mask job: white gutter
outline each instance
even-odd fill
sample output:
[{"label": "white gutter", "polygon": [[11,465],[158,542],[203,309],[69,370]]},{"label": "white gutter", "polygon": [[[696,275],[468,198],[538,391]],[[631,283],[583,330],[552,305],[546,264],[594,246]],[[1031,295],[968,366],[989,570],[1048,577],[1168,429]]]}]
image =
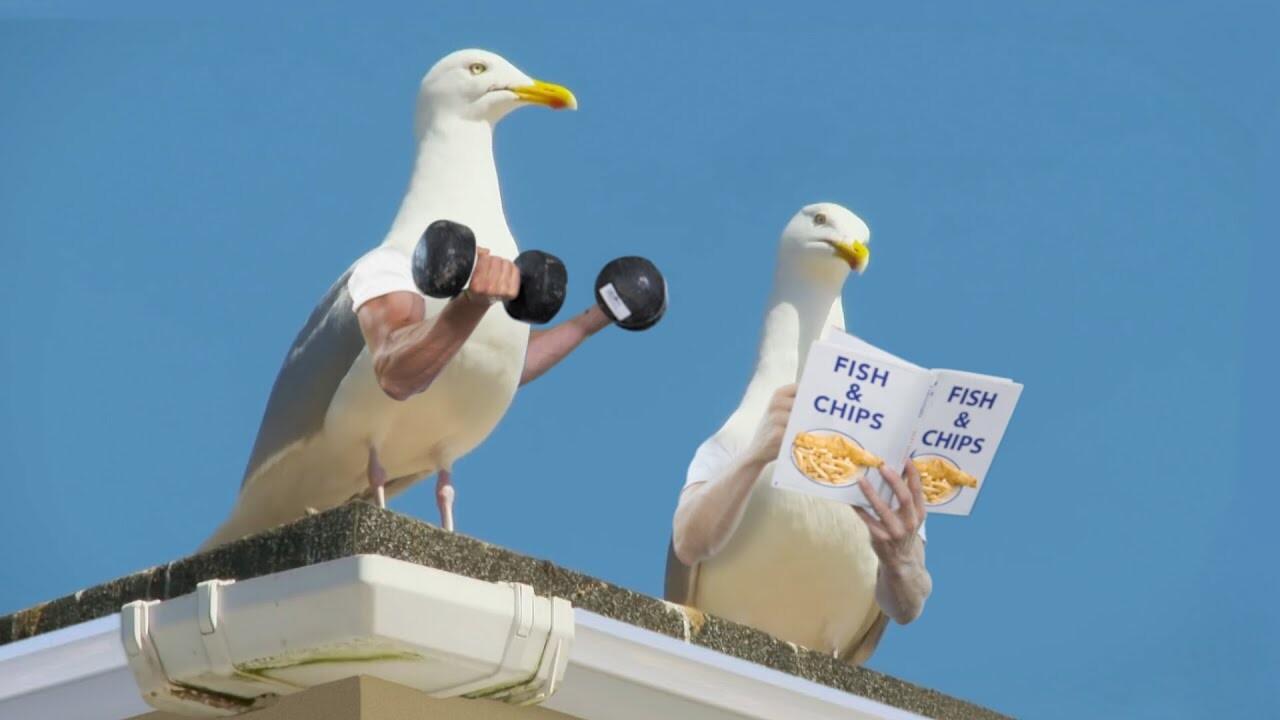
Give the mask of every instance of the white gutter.
[{"label": "white gutter", "polygon": [[544,706],[585,720],[651,720],[659,717],[686,720],[718,720],[729,718],[748,720],[829,720],[835,718],[854,720],[911,720],[922,716],[785,673],[579,609],[575,611],[575,638],[563,686]]},{"label": "white gutter", "polygon": [[[243,692],[242,679],[257,688],[264,675],[211,675],[209,636],[222,636],[233,660],[253,645],[268,646],[287,635],[291,647],[307,646],[306,638],[336,637],[328,627],[372,627],[379,638],[412,643],[428,638],[441,657],[456,658],[460,650],[469,657],[511,657],[509,646],[497,647],[498,629],[511,628],[520,611],[503,614],[471,608],[468,622],[441,622],[439,599],[422,599],[422,587],[450,588],[452,595],[505,587],[377,556],[357,556],[203,592],[156,605],[144,604],[153,646],[164,660],[160,670],[221,692]],[[568,635],[561,620],[557,635],[568,656],[548,663],[547,653],[523,654],[524,664],[507,662],[509,676],[533,675],[550,684],[542,705],[587,720],[636,720],[667,717],[691,720],[849,718],[915,718],[920,716],[582,610],[574,610]],[[143,702],[140,687],[148,687],[144,652],[127,655],[128,637],[139,638],[139,604],[128,611],[0,647],[0,718],[18,720],[81,718],[88,720],[123,720],[154,709]],[[284,692],[358,672],[417,686],[439,697],[464,693],[464,683],[441,688],[441,680],[456,681],[459,666],[476,675],[477,662],[405,665],[402,659],[345,667],[343,662],[291,665],[268,682]],[[393,605],[364,612],[379,603],[361,600],[361,593],[332,594],[344,572],[371,562],[383,569],[373,583],[391,582]],[[214,606],[224,631],[200,634],[200,615]],[[474,639],[487,634],[493,642],[443,648],[449,637]],[[515,602],[564,603],[514,591]],[[468,607],[455,596],[450,602],[455,613]],[[437,622],[424,612],[424,602],[435,607]],[[328,601],[321,590],[326,576],[330,581]],[[332,563],[348,564],[335,575]],[[281,592],[287,585],[306,592]],[[270,605],[277,614],[260,614]],[[477,632],[487,623],[493,632]],[[528,623],[514,623],[523,632]]]},{"label": "white gutter", "polygon": [[0,717],[6,720],[81,719],[123,720],[153,710],[141,698],[126,659],[120,639],[120,615],[116,614],[26,639],[0,647]]}]

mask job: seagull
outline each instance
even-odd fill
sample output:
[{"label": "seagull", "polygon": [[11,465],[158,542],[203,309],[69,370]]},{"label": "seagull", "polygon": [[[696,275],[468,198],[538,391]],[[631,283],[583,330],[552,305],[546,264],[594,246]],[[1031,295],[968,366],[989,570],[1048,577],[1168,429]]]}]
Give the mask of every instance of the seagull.
[{"label": "seagull", "polygon": [[[860,664],[875,647],[888,622],[875,597],[879,561],[873,549],[866,525],[848,505],[770,486],[774,463],[770,460],[755,479],[739,521],[721,547],[689,566],[676,553],[675,535],[667,553],[665,599],[756,628],[793,643]],[[737,409],[714,435],[701,444],[689,469],[685,490],[730,471],[748,449],[777,389],[798,382],[810,345],[830,328],[846,329],[841,290],[852,268],[861,273],[869,260],[870,228],[850,210],[833,203],[818,203],[804,207],[784,228],[753,374]],[[716,506],[712,522],[734,521]]]},{"label": "seagull", "polygon": [[[291,347],[275,380],[231,515],[200,548],[204,550],[351,500],[375,500],[380,504],[424,477],[437,474],[437,498],[446,529],[452,529],[451,465],[487,437],[507,411],[519,382],[530,333],[529,325],[510,319],[498,303],[488,311],[462,347],[425,391],[398,402],[381,388],[354,309],[348,281],[362,260],[375,259],[407,272],[416,243],[431,223],[442,218],[467,226],[493,255],[513,261],[519,250],[505,219],[493,150],[493,129],[504,116],[523,105],[542,105],[557,109],[577,109],[576,98],[565,87],[533,79],[493,52],[469,48],[449,54],[434,65],[422,79],[415,106],[416,156],[409,184],[397,214],[383,242],[349,267],[325,293]],[[424,297],[426,318],[438,314],[448,301]]]}]

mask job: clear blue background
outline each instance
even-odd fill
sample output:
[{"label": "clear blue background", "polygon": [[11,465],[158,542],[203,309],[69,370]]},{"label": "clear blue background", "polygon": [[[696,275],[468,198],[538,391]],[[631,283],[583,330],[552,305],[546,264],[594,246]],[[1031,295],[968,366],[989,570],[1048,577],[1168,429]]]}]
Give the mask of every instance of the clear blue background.
[{"label": "clear blue background", "polygon": [[[1264,3],[1072,3],[1070,10],[1013,3],[928,3],[891,11],[842,3],[673,7],[589,4],[416,3],[372,18],[322,3],[302,17],[283,8],[183,15],[132,4],[111,16],[89,3],[0,2],[0,166],[0,310],[6,330],[0,369],[4,497],[0,613],[16,609],[189,553],[228,511],[280,359],[315,301],[350,261],[383,239],[411,167],[413,97],[421,74],[445,52],[476,45],[499,51],[533,76],[569,85],[582,101],[579,113],[521,110],[500,126],[496,149],[510,223],[522,244],[559,253],[572,270],[568,314],[588,304],[595,270],[617,254],[644,253],[662,266],[673,290],[668,318],[645,335],[608,331],[521,394],[497,433],[457,467],[459,530],[651,594],[659,594],[671,513],[691,452],[734,408],[750,371],[779,230],[802,204],[830,199],[850,206],[872,226],[875,263],[844,290],[853,331],[916,362],[1012,376],[1027,387],[974,516],[931,520],[929,558],[936,588],[920,621],[890,630],[870,666],[1017,715],[1040,717],[1237,717],[1274,708],[1264,697],[1278,673],[1275,544],[1265,522],[1277,505],[1274,446],[1278,167],[1277,14]],[[436,521],[427,483],[394,502],[393,509]]]}]

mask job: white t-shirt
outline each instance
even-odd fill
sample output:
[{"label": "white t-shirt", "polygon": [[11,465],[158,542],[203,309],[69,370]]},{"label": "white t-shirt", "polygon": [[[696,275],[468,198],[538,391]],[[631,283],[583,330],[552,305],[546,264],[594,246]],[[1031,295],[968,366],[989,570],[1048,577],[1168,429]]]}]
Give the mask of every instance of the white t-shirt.
[{"label": "white t-shirt", "polygon": [[347,288],[353,303],[353,311],[358,311],[363,304],[373,299],[398,291],[407,291],[422,295],[413,281],[411,267],[411,256],[403,250],[389,246],[382,246],[371,251],[357,261],[348,279]]},{"label": "white t-shirt", "polygon": [[[684,487],[687,488],[692,485],[710,480],[723,471],[732,461],[736,453],[736,449],[727,448],[719,433],[706,441],[699,447],[688,469]],[[927,541],[925,528],[926,522],[922,520],[918,533],[922,540]],[[868,512],[875,518],[876,513],[868,507]]]}]

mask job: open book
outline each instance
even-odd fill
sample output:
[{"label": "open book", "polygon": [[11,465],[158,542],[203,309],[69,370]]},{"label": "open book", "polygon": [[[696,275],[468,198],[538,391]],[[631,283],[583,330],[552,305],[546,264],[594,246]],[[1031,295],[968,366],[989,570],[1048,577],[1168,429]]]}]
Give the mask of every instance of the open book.
[{"label": "open book", "polygon": [[1008,379],[944,369],[929,370],[910,363],[833,327],[810,349],[798,387],[797,396],[772,478],[772,485],[860,506],[870,507],[856,481],[865,475],[874,491],[892,507],[897,507],[896,496],[876,469],[884,463],[901,472],[909,458],[921,473],[927,509],[930,513],[969,515],[982,486],[1023,387]]}]

